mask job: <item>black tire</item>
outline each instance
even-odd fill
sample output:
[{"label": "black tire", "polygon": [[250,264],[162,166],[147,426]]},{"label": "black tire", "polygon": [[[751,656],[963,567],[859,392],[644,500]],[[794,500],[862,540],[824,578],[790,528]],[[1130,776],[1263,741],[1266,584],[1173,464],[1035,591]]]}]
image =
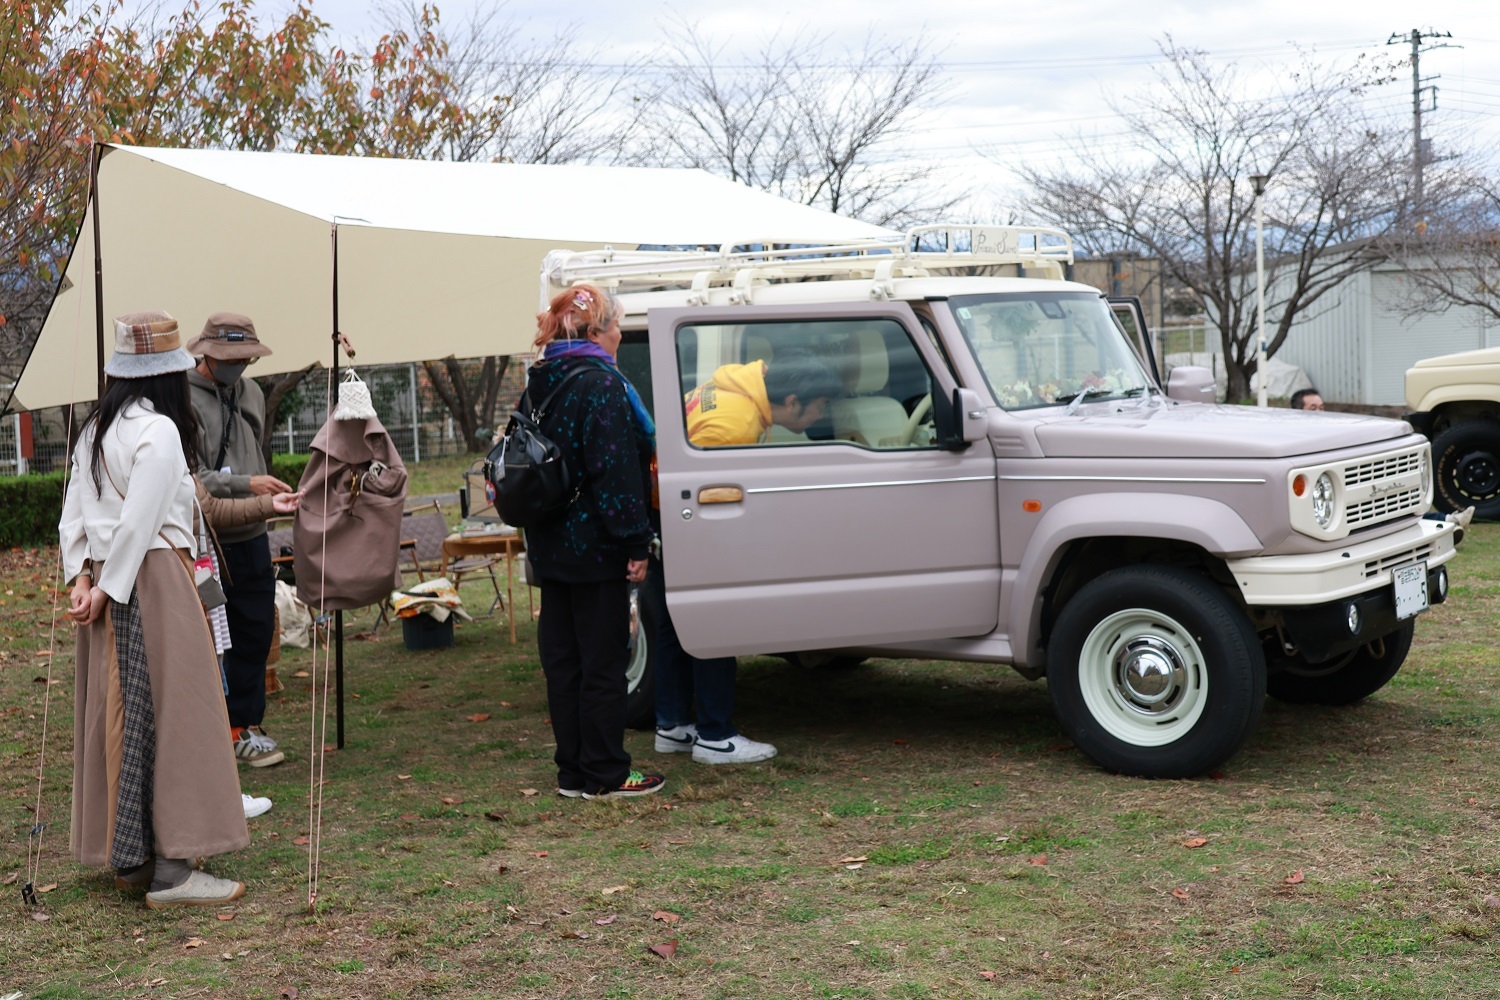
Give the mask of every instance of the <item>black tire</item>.
[{"label": "black tire", "polygon": [[[1087,584],[1062,608],[1051,634],[1047,673],[1050,694],[1060,723],[1082,752],[1108,770],[1141,777],[1184,778],[1212,771],[1239,750],[1255,729],[1263,705],[1266,680],[1265,659],[1255,632],[1242,608],[1207,577],[1174,567],[1136,566],[1110,571]],[[1149,677],[1128,672],[1131,666],[1154,668]]]},{"label": "black tire", "polygon": [[778,654],[792,665],[808,669],[837,670],[851,669],[864,663],[868,657],[841,655],[820,651],[804,651]]},{"label": "black tire", "polygon": [[1384,687],[1398,672],[1409,652],[1413,639],[1415,622],[1411,621],[1382,638],[1322,664],[1307,664],[1294,657],[1273,664],[1279,668],[1267,677],[1267,692],[1274,698],[1288,703],[1342,706],[1356,703]]},{"label": "black tire", "polygon": [[627,695],[626,724],[628,728],[640,730],[654,730],[656,718],[655,688],[656,626],[654,606],[646,593],[632,589],[631,607],[632,611],[632,630],[630,644],[631,657],[627,666]]},{"label": "black tire", "polygon": [[1433,440],[1432,449],[1435,469],[1434,490],[1434,506],[1440,512],[1457,512],[1473,504],[1477,518],[1485,520],[1500,520],[1500,423],[1486,419],[1473,419],[1450,426]]}]

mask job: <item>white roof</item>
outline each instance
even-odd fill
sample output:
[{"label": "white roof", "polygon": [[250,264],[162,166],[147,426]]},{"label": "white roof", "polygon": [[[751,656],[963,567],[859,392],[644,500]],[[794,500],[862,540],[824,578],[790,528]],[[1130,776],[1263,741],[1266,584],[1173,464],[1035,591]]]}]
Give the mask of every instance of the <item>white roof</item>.
[{"label": "white roof", "polygon": [[[164,309],[178,318],[186,342],[214,311],[248,314],[273,353],[252,370],[267,375],[330,362],[333,308],[333,233],[337,231],[339,326],[357,349],[356,365],[523,353],[534,336],[541,260],[549,250],[736,242],[831,243],[896,236],[888,230],[770,195],[698,170],[567,165],[461,163],[275,153],[106,146],[99,171],[99,218],[105,318],[145,309]],[[65,280],[15,392],[12,408],[34,409],[94,398],[99,360],[95,351],[92,211],[84,218]],[[113,344],[106,332],[105,361]]]}]

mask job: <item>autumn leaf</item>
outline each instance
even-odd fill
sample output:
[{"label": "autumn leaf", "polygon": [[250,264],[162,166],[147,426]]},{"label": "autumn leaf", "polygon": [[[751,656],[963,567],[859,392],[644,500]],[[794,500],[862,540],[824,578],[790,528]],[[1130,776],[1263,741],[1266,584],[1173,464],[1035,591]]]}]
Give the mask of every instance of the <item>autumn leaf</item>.
[{"label": "autumn leaf", "polygon": [[216,914],[217,920],[224,922],[233,921],[236,915],[232,913],[221,912]]},{"label": "autumn leaf", "polygon": [[465,801],[461,798],[451,797],[444,796],[441,800],[442,803],[448,805],[453,806],[461,804]]},{"label": "autumn leaf", "polygon": [[670,960],[674,957],[678,944],[678,939],[674,938],[665,942],[650,946],[648,951],[664,959]]},{"label": "autumn leaf", "polygon": [[197,937],[191,937],[184,945],[184,949],[192,949],[200,947],[205,943],[204,939]]},{"label": "autumn leaf", "polygon": [[487,811],[484,815],[486,819],[498,822],[504,821],[505,818],[504,814],[497,811]]},{"label": "autumn leaf", "polygon": [[606,896],[629,890],[631,886],[622,884],[605,888],[601,890],[601,893]]},{"label": "autumn leaf", "polygon": [[1189,893],[1181,887],[1176,887],[1171,890],[1171,895],[1178,900],[1185,901],[1189,899]]},{"label": "autumn leaf", "polygon": [[480,723],[486,721],[491,717],[489,713],[476,713],[465,717],[470,721],[474,723]]},{"label": "autumn leaf", "polygon": [[399,774],[396,776],[398,780],[408,780],[412,778],[412,774]]},{"label": "autumn leaf", "polygon": [[1500,896],[1490,895],[1486,895],[1483,899],[1483,906],[1491,908],[1500,908]]},{"label": "autumn leaf", "polygon": [[567,931],[560,936],[565,939],[588,939],[589,935],[585,932]]},{"label": "autumn leaf", "polygon": [[37,911],[31,912],[31,917],[34,921],[43,922],[50,920],[50,915]]},{"label": "autumn leaf", "polygon": [[593,922],[597,925],[604,926],[612,924],[617,919],[617,915],[613,914],[597,919]]},{"label": "autumn leaf", "polygon": [[280,1000],[298,1000],[299,992],[295,986],[289,986],[284,988],[280,996]]},{"label": "autumn leaf", "polygon": [[669,911],[659,910],[652,914],[652,920],[657,920],[669,925],[677,923],[681,919],[679,915]]},{"label": "autumn leaf", "polygon": [[977,975],[987,980],[993,981],[996,977],[997,974],[993,971],[980,971]]},{"label": "autumn leaf", "polygon": [[844,856],[836,861],[835,864],[842,864],[861,863],[869,860],[867,856]]},{"label": "autumn leaf", "polygon": [[1286,884],[1295,884],[1302,883],[1304,880],[1303,870],[1298,870],[1284,879]]},{"label": "autumn leaf", "polygon": [[51,883],[37,887],[36,891],[39,893],[48,893],[55,890],[58,887],[56,883]]},{"label": "autumn leaf", "polygon": [[300,836],[293,838],[292,843],[298,846],[306,846],[310,841],[307,836]]},{"label": "autumn leaf", "polygon": [[549,852],[545,851],[538,852],[531,852],[533,857],[539,858],[543,858],[547,857]]},{"label": "autumn leaf", "polygon": [[1045,866],[1048,862],[1048,855],[1044,853],[1029,858],[1028,863],[1033,866]]},{"label": "autumn leaf", "polygon": [[523,797],[533,797],[539,795],[539,790],[535,788],[524,788],[520,790]]},{"label": "autumn leaf", "polygon": [[1182,847],[1190,849],[1195,849],[1204,846],[1207,842],[1207,838],[1201,837],[1194,837],[1182,842]]}]

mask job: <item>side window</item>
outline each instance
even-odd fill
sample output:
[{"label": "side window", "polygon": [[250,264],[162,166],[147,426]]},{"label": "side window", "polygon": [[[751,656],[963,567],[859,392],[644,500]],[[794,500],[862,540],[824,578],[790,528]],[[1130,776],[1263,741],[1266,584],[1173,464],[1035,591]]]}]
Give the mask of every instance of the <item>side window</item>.
[{"label": "side window", "polygon": [[684,418],[689,441],[696,447],[810,445],[843,442],[876,449],[933,447],[934,437],[930,396],[934,380],[901,323],[886,319],[842,319],[789,323],[783,322],[682,326],[677,331],[675,347],[684,394]]}]

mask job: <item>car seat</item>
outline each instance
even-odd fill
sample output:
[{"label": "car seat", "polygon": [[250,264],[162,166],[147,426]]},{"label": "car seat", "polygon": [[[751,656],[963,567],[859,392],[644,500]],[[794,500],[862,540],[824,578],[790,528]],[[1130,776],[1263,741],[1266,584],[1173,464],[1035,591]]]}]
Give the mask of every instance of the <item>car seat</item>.
[{"label": "car seat", "polygon": [[834,438],[877,448],[899,447],[904,443],[908,413],[898,400],[879,394],[886,390],[889,377],[889,360],[885,340],[878,329],[858,330],[846,343],[844,373],[849,397],[832,400],[828,409],[832,420]]}]

